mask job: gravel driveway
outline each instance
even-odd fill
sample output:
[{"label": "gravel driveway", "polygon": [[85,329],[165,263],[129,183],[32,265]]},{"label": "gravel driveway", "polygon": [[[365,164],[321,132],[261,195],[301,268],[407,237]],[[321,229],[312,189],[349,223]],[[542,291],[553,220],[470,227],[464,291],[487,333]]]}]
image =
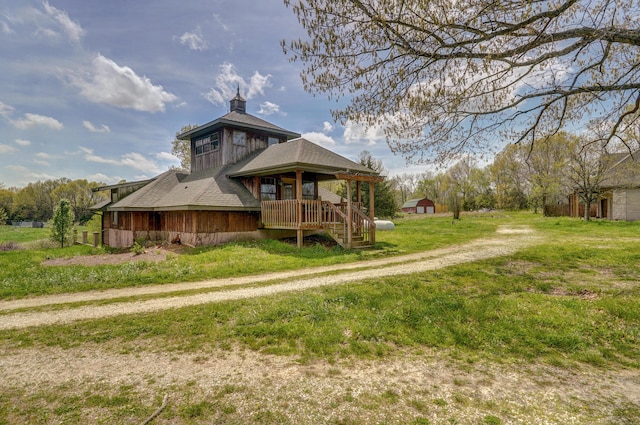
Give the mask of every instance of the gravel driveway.
[{"label": "gravel driveway", "polygon": [[[507,255],[539,240],[529,228],[511,228],[501,227],[495,237],[479,239],[463,245],[408,255],[363,262],[252,276],[140,287],[44,296],[11,301],[0,301],[0,311],[5,313],[0,324],[0,330],[25,328],[31,326],[68,323],[79,320],[95,319],[120,315],[150,312],[216,302],[266,296],[280,293],[355,282],[372,278],[424,272],[462,263]],[[121,302],[98,306],[92,305],[34,312],[9,312],[12,310],[51,306],[58,306],[62,304],[141,296],[163,295],[162,298],[141,301]],[[200,290],[223,287],[228,289],[189,295],[165,296],[173,291]],[[260,284],[262,286],[231,289],[235,286]],[[320,275],[324,272],[339,272],[331,275]],[[265,287],[264,282],[274,282]]]}]

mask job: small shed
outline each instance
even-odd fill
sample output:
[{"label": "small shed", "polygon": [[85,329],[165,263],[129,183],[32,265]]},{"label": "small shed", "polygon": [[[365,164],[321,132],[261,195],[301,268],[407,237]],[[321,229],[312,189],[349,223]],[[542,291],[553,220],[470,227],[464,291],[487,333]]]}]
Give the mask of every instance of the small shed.
[{"label": "small shed", "polygon": [[402,206],[401,209],[402,212],[410,214],[435,214],[435,205],[433,201],[426,198],[420,199],[414,199],[406,201]]}]

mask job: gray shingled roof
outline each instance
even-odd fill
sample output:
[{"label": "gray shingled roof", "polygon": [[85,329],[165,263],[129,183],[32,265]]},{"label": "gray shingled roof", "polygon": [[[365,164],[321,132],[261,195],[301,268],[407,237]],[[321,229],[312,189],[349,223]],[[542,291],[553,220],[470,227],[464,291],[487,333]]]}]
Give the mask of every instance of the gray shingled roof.
[{"label": "gray shingled roof", "polygon": [[270,173],[302,169],[306,171],[331,175],[336,172],[348,170],[355,173],[374,175],[378,173],[306,140],[301,138],[290,142],[274,145],[253,154],[238,163],[190,174],[177,170],[170,170],[150,180],[148,184],[108,207],[109,211],[152,210],[158,211],[191,209],[196,210],[260,210],[260,203],[240,181],[231,177],[264,175]]},{"label": "gray shingled roof", "polygon": [[112,205],[109,209],[113,211],[124,210],[153,210],[157,211],[185,209],[204,210],[260,210],[260,203],[240,182],[225,177],[226,166],[218,168],[191,174],[187,174],[174,170],[170,170],[162,174],[147,185]]},{"label": "gray shingled roof", "polygon": [[303,138],[299,138],[288,142],[274,145],[257,152],[246,159],[236,164],[229,172],[229,176],[242,176],[265,175],[276,172],[292,171],[296,169],[302,169],[306,171],[330,175],[340,171],[347,171],[369,175],[377,175],[378,173],[364,166],[339,155]]},{"label": "gray shingled roof", "polygon": [[226,126],[232,126],[238,128],[257,131],[261,131],[278,134],[289,139],[300,137],[300,134],[287,130],[261,119],[250,114],[234,111],[232,111],[215,120],[191,130],[177,136],[178,139],[186,140],[191,138],[214,130]]},{"label": "gray shingled roof", "polygon": [[601,189],[623,188],[631,188],[640,187],[640,151],[630,154],[628,152],[609,154],[604,160],[612,164],[605,172],[600,183]]}]

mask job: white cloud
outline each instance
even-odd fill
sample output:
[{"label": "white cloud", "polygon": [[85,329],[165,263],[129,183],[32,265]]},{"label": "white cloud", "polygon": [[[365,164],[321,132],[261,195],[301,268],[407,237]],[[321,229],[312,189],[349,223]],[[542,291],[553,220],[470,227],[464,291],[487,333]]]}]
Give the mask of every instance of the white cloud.
[{"label": "white cloud", "polygon": [[226,24],[221,18],[219,14],[214,14],[213,17],[215,18],[217,25],[225,31],[228,31],[229,29],[229,28]]},{"label": "white cloud", "polygon": [[121,163],[117,160],[106,158],[101,157],[97,155],[93,154],[93,150],[88,148],[80,147],[80,148],[84,153],[84,158],[86,161],[104,164],[119,165]]},{"label": "white cloud", "polygon": [[176,96],[165,91],[162,86],[153,84],[146,76],[139,76],[129,67],[121,67],[113,61],[99,54],[93,59],[93,67],[90,77],[86,78],[71,74],[71,83],[81,89],[81,93],[90,100],[97,103],[102,103],[122,108],[154,113],[165,110],[165,104],[178,100]]},{"label": "white cloud", "polygon": [[159,160],[175,162],[180,162],[180,159],[176,156],[168,152],[160,152],[156,154],[156,158]]},{"label": "white cloud", "polygon": [[29,140],[21,139],[15,139],[15,141],[14,141],[17,145],[25,147],[31,145],[31,143]]},{"label": "white cloud", "polygon": [[199,27],[193,32],[186,32],[178,38],[181,44],[186,46],[192,50],[202,51],[207,50],[208,46],[207,42],[203,38],[200,28]]},{"label": "white cloud", "polygon": [[95,173],[97,174],[93,174],[86,177],[89,181],[101,182],[109,184],[113,184],[117,183],[122,180],[122,178],[118,176],[113,176],[111,177],[106,175],[102,173]]},{"label": "white cloud", "polygon": [[50,5],[48,1],[46,1],[42,4],[47,15],[53,20],[58,23],[67,36],[72,42],[79,43],[82,36],[84,35],[84,31],[78,23],[71,20],[67,13],[56,8]]},{"label": "white cloud", "polygon": [[6,154],[15,152],[18,150],[14,147],[9,145],[4,144],[0,144],[0,154]]},{"label": "white cloud", "polygon": [[31,128],[38,126],[43,126],[48,127],[55,130],[63,130],[63,124],[54,118],[36,114],[27,113],[23,119],[11,120],[11,123],[17,128],[25,130]]},{"label": "white cloud", "polygon": [[84,160],[91,162],[120,166],[126,166],[134,169],[156,173],[160,173],[162,170],[154,160],[150,159],[139,153],[134,152],[123,154],[119,159],[105,158],[94,154],[92,149],[81,147],[80,148],[84,155]]},{"label": "white cloud", "polygon": [[111,131],[108,125],[102,124],[101,127],[96,127],[89,121],[83,121],[83,123],[84,127],[88,129],[90,132],[99,133],[108,133]]},{"label": "white cloud", "polygon": [[46,159],[51,158],[51,155],[48,154],[43,152],[37,152],[35,156],[39,158]]},{"label": "white cloud", "polygon": [[215,88],[212,88],[205,96],[212,104],[224,104],[233,98],[239,86],[241,94],[245,99],[251,99],[255,97],[259,94],[264,96],[264,89],[271,86],[270,75],[263,76],[257,70],[247,83],[238,73],[234,65],[230,63],[225,63],[219,66],[219,72],[216,76],[215,81]]},{"label": "white cloud", "polygon": [[267,75],[265,76],[261,75],[257,70],[251,78],[249,86],[247,89],[247,93],[246,95],[248,99],[254,98],[258,94],[264,95],[264,87],[271,87],[271,84],[269,80],[271,77],[271,75]]},{"label": "white cloud", "polygon": [[42,160],[32,160],[32,163],[43,166],[50,166],[50,163],[46,161]]},{"label": "white cloud", "polygon": [[2,21],[0,24],[1,31],[2,33],[7,35],[12,34],[15,32],[6,22]]},{"label": "white cloud", "polygon": [[322,133],[316,132],[302,133],[302,137],[314,143],[324,147],[330,147],[335,146],[336,142],[333,138]]},{"label": "white cloud", "polygon": [[343,137],[346,144],[363,144],[374,145],[380,142],[385,142],[386,139],[383,128],[379,126],[369,126],[365,124],[351,121],[348,121],[345,126]]},{"label": "white cloud", "polygon": [[331,132],[334,130],[334,126],[329,122],[328,121],[324,121],[323,124],[323,131],[326,132]]},{"label": "white cloud", "polygon": [[17,165],[10,165],[5,168],[7,169],[15,174],[20,176],[21,180],[20,183],[27,183],[32,182],[38,180],[51,180],[57,177],[44,173],[35,173],[32,168],[28,168],[23,166]]},{"label": "white cloud", "polygon": [[12,106],[6,104],[1,101],[0,102],[0,115],[6,117],[7,117],[13,113],[14,109]]},{"label": "white cloud", "polygon": [[264,101],[260,106],[260,108],[258,111],[259,114],[266,115],[270,115],[277,114],[285,116],[287,114],[285,113],[280,111],[280,107],[276,104],[268,101]]},{"label": "white cloud", "polygon": [[156,162],[139,153],[129,153],[122,155],[121,160],[122,164],[138,170],[151,172],[154,173],[159,173],[162,171]]}]

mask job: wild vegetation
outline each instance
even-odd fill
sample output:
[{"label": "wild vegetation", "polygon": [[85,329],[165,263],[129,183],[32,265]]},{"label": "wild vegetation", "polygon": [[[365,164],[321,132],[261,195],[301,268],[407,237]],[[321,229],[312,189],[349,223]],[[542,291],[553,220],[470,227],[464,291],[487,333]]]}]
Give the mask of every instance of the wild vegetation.
[{"label": "wild vegetation", "polygon": [[[493,235],[498,226],[532,227],[541,241],[514,254],[421,273],[410,273],[326,288],[135,315],[0,332],[4,355],[56,350],[58,356],[87,349],[87,355],[130,359],[165,355],[183,367],[205,375],[230,362],[236,368],[203,380],[197,375],[167,384],[159,371],[122,383],[87,379],[65,380],[29,389],[13,382],[1,385],[0,422],[41,423],[139,423],[159,405],[164,393],[173,394],[169,407],[156,419],[157,423],[412,423],[417,424],[470,423],[634,423],[640,415],[637,399],[616,386],[640,370],[640,286],[638,223],[580,220],[498,212],[463,216],[454,224],[449,217],[411,217],[396,221],[395,232],[380,232],[377,249],[355,254],[317,244],[300,250],[281,242],[258,242],[188,250],[156,265],[44,267],[39,263],[47,257],[99,253],[88,247],[24,250],[25,261],[13,269],[13,252],[0,253],[3,299],[31,295],[259,273],[365,260],[450,246]],[[430,379],[417,386],[403,371],[421,363],[433,371]],[[292,368],[308,371],[293,381],[280,374],[293,373]],[[20,281],[19,268],[32,274]],[[517,375],[517,384],[511,388],[508,377]],[[0,240],[6,240],[9,229],[2,228]],[[58,276],[36,285],[30,282]],[[375,381],[376,372],[388,382]]]}]

